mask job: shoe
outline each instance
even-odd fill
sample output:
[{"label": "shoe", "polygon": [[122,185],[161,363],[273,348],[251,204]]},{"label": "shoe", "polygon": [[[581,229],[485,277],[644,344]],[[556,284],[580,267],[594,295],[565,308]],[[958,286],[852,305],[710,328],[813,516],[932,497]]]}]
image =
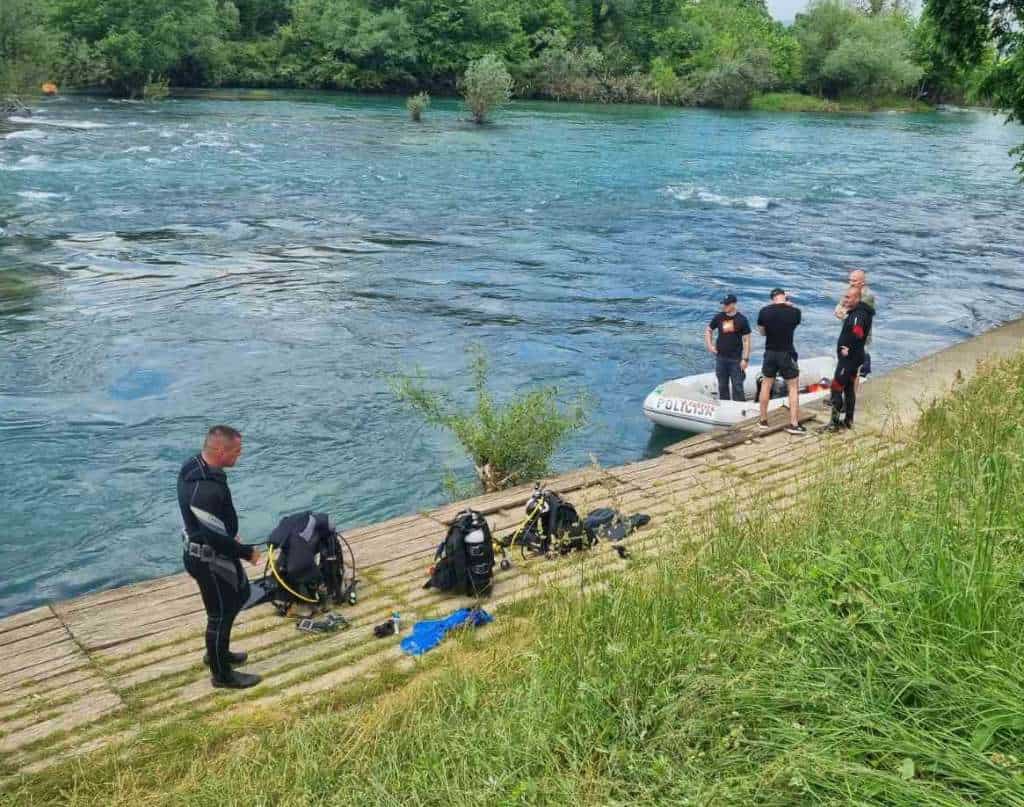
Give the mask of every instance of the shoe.
[{"label": "shoe", "polygon": [[835,433],[841,431],[844,427],[841,421],[830,420],[831,421],[817,430],[821,433]]},{"label": "shoe", "polygon": [[759,420],[758,422],[758,426],[762,429],[766,429],[770,428],[770,423],[766,420]]},{"label": "shoe", "polygon": [[842,425],[844,429],[849,430],[853,430],[854,426],[853,422],[848,420],[844,420]]},{"label": "shoe", "polygon": [[261,675],[232,671],[230,675],[222,678],[211,676],[211,682],[213,687],[218,688],[241,689],[249,688],[258,685],[261,681]]},{"label": "shoe", "polygon": [[[239,666],[245,663],[248,657],[247,653],[243,651],[238,653],[229,651],[228,656],[229,663],[233,666]],[[204,653],[203,660],[203,664],[208,667],[210,666],[210,661],[208,653]]]},{"label": "shoe", "polygon": [[798,435],[802,436],[808,433],[806,428],[801,424],[791,424],[785,429],[789,434]]}]

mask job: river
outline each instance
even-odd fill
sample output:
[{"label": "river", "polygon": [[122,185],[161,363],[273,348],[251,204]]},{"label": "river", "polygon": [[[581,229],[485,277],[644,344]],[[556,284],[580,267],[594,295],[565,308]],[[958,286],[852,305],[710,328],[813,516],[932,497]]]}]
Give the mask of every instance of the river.
[{"label": "river", "polygon": [[805,314],[797,345],[805,356],[830,351],[838,326],[830,315],[848,266],[866,267],[880,302],[873,354],[877,373],[983,330],[1024,309],[1024,204],[1007,151],[1024,133],[981,111],[843,116],[728,114],[697,110],[518,103],[485,129],[468,124],[454,101],[435,101],[421,126],[409,122],[400,99],[313,93],[219,92],[146,105],[77,96],[39,103],[31,122],[0,142],[0,613],[181,569],[174,475],[210,423],[227,422],[245,431],[245,453],[230,477],[247,539],[265,533],[286,511],[326,509],[343,525],[361,524],[440,503],[444,470],[472,475],[457,445],[396,402],[388,377],[418,368],[437,385],[466,400],[465,351],[480,344],[491,358],[498,394],[554,382],[567,399],[583,391],[590,397],[591,422],[555,458],[556,469],[630,461],[656,452],[664,441],[641,415],[642,397],[661,379],[711,368],[700,337],[722,294],[733,290],[752,316],[776,284],[792,290]]}]

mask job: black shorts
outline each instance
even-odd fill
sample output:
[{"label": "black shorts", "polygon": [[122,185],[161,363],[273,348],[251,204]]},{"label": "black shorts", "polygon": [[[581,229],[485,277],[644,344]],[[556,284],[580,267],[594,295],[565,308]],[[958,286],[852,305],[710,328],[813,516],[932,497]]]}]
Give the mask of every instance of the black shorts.
[{"label": "black shorts", "polygon": [[766,378],[774,378],[779,375],[786,380],[798,379],[800,373],[798,365],[791,352],[787,351],[765,351],[761,370],[761,374]]},{"label": "black shorts", "polygon": [[865,352],[863,362],[860,368],[859,374],[861,378],[867,378],[871,373],[871,357],[869,353]]}]

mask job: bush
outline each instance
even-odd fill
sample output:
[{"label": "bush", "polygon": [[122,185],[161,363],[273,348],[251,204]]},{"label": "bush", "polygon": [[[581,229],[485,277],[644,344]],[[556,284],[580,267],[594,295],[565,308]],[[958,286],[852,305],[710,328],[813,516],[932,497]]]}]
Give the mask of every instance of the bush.
[{"label": "bush", "polygon": [[669,63],[661,57],[657,57],[651,61],[650,76],[651,84],[655,94],[656,102],[660,105],[662,100],[673,101],[679,96],[680,88],[680,82],[675,72]]},{"label": "bush", "polygon": [[726,62],[708,71],[701,76],[695,92],[695,100],[698,105],[728,109],[744,109],[748,107],[754,94],[770,86],[773,80],[769,53],[762,51],[754,51],[743,57]]},{"label": "bush", "polygon": [[152,101],[161,100],[167,98],[169,94],[169,81],[166,77],[162,78],[150,78],[142,89],[142,98],[147,101]]},{"label": "bush", "polygon": [[484,492],[491,492],[540,478],[548,472],[551,457],[565,438],[583,425],[585,418],[582,402],[565,411],[558,405],[556,388],[549,387],[520,394],[502,406],[496,403],[487,388],[488,364],[482,353],[477,351],[471,363],[472,382],[471,389],[476,397],[476,406],[468,412],[452,411],[443,395],[426,389],[415,379],[404,377],[394,381],[394,388],[399,398],[412,406],[429,424],[452,432],[474,463],[480,486]]},{"label": "bush", "polygon": [[463,78],[462,89],[466,105],[475,123],[484,124],[493,112],[507,104],[511,97],[512,79],[503,62],[495,54],[488,54],[483,57],[470,63]]},{"label": "bush", "polygon": [[41,82],[53,77],[49,73],[49,65],[59,46],[59,37],[46,26],[47,9],[44,4],[31,0],[1,0],[0,5],[0,93],[22,93],[38,91]]},{"label": "bush", "polygon": [[418,122],[422,119],[423,112],[429,107],[431,99],[427,92],[420,92],[408,98],[406,104],[411,120]]},{"label": "bush", "polygon": [[915,84],[923,74],[922,68],[912,62],[910,56],[911,46],[906,33],[896,19],[891,17],[865,17],[857,20],[840,43],[826,58],[822,66],[822,80],[842,93],[850,93],[864,97],[903,92]]}]

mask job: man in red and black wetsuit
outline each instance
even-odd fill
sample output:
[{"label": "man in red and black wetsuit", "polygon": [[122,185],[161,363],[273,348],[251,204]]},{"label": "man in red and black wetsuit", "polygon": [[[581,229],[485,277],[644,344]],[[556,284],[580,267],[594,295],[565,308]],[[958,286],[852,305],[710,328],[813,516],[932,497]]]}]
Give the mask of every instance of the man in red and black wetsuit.
[{"label": "man in red and black wetsuit", "polygon": [[847,313],[844,319],[837,346],[837,365],[831,387],[832,419],[823,430],[832,431],[852,428],[856,398],[856,386],[860,368],[865,359],[865,346],[870,336],[875,311],[873,307],[862,299],[861,288],[851,285],[844,296],[842,304]]}]

